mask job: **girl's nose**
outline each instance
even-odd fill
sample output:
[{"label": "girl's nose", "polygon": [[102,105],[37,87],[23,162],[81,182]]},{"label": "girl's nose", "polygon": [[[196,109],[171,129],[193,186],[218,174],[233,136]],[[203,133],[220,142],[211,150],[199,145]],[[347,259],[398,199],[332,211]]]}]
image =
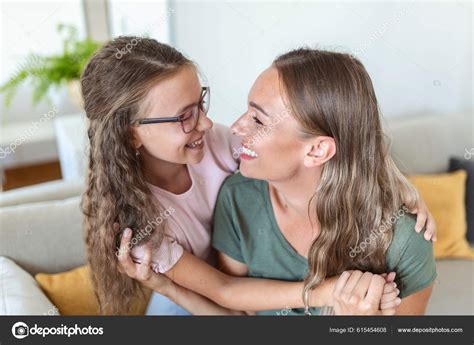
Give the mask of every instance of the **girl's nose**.
[{"label": "girl's nose", "polygon": [[201,112],[199,116],[198,122],[196,128],[199,131],[203,132],[212,128],[213,126],[213,121],[205,114]]}]

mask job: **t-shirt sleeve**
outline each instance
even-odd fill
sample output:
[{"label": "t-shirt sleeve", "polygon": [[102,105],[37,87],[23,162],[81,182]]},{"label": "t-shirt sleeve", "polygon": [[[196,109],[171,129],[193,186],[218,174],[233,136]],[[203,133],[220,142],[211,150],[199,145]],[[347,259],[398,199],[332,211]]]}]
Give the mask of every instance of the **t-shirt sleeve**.
[{"label": "t-shirt sleeve", "polygon": [[241,244],[242,238],[239,227],[233,220],[233,208],[230,201],[230,194],[224,183],[218,196],[214,216],[214,224],[212,244],[215,249],[240,262],[245,263],[245,262],[241,249]]},{"label": "t-shirt sleeve", "polygon": [[[404,240],[393,243],[392,252],[393,261],[397,264],[389,268],[397,273],[396,280],[397,286],[400,290],[400,298],[404,298],[429,286],[433,283],[437,275],[435,262],[433,252],[433,247],[432,242],[424,240],[423,232],[417,233],[414,229],[415,220],[408,222],[404,222],[403,228],[395,229]],[[394,238],[398,235],[394,233]]]},{"label": "t-shirt sleeve", "polygon": [[[178,262],[181,257],[183,253],[183,247],[173,238],[167,235],[163,239],[161,243],[160,248],[153,250],[152,255],[151,266],[153,271],[157,273],[164,273],[168,271]],[[131,256],[134,261],[138,263],[143,259],[144,255],[144,246],[139,246],[133,248],[131,252]]]}]

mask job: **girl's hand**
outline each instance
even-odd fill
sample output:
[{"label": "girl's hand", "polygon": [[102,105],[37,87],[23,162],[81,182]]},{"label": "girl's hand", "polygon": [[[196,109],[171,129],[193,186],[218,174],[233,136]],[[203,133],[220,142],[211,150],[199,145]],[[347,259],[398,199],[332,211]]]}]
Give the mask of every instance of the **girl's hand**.
[{"label": "girl's hand", "polygon": [[[400,299],[396,297],[400,293],[396,290],[390,292],[390,286],[386,288],[387,282],[386,277],[368,272],[363,273],[359,271],[346,271],[342,273],[337,282],[334,291],[334,310],[336,315],[394,315],[396,305],[400,304]],[[383,304],[383,310],[379,309]],[[390,281],[391,288],[394,288]]]},{"label": "girl's hand", "polygon": [[391,272],[387,274],[385,273],[380,275],[385,279],[385,283],[382,297],[380,303],[380,310],[387,310],[395,308],[401,303],[401,299],[397,297],[401,291],[396,287],[396,283],[394,282],[396,274],[395,272]]},{"label": "girl's hand", "polygon": [[126,228],[121,239],[118,255],[119,271],[140,282],[145,286],[162,294],[165,295],[169,294],[174,285],[174,283],[164,275],[157,273],[151,270],[151,248],[145,244],[144,256],[140,263],[135,263],[130,256],[130,244],[132,233],[131,229]]},{"label": "girl's hand", "polygon": [[428,241],[433,241],[433,242],[437,241],[437,230],[436,223],[433,217],[423,199],[420,197],[417,204],[413,209],[409,209],[408,211],[413,214],[417,214],[417,221],[415,226],[415,230],[418,234],[425,227],[424,238]]}]

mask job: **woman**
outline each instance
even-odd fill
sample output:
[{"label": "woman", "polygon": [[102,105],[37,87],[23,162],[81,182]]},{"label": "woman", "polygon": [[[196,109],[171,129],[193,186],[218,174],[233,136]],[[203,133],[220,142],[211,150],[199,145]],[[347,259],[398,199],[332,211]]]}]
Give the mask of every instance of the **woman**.
[{"label": "woman", "polygon": [[[260,75],[251,89],[248,100],[249,109],[231,128],[242,139],[241,172],[227,179],[220,192],[215,212],[213,246],[219,251],[220,264],[231,274],[274,279],[296,280],[305,279],[305,293],[322,283],[325,279],[351,269],[360,270],[350,274],[346,272],[341,276],[335,290],[335,310],[339,313],[351,293],[359,296],[353,300],[366,298],[357,285],[366,285],[368,277],[360,272],[368,271],[378,273],[393,271],[397,273],[397,282],[402,300],[396,311],[401,314],[424,314],[436,274],[431,242],[424,241],[421,235],[413,231],[416,221],[406,213],[417,202],[417,193],[397,168],[390,157],[381,127],[378,106],[371,80],[362,64],[350,55],[309,49],[298,49],[278,57],[269,68]],[[249,148],[248,144],[262,126],[273,126],[272,130]],[[291,115],[275,125],[274,118],[291,108]]]}]

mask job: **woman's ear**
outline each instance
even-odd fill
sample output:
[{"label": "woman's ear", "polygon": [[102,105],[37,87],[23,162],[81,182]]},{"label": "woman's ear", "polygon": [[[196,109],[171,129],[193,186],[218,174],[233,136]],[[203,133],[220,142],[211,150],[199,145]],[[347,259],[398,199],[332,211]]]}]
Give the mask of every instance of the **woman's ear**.
[{"label": "woman's ear", "polygon": [[304,160],[304,165],[309,168],[313,167],[320,166],[332,158],[336,153],[336,147],[334,138],[325,136],[319,136],[311,141],[307,147]]}]

